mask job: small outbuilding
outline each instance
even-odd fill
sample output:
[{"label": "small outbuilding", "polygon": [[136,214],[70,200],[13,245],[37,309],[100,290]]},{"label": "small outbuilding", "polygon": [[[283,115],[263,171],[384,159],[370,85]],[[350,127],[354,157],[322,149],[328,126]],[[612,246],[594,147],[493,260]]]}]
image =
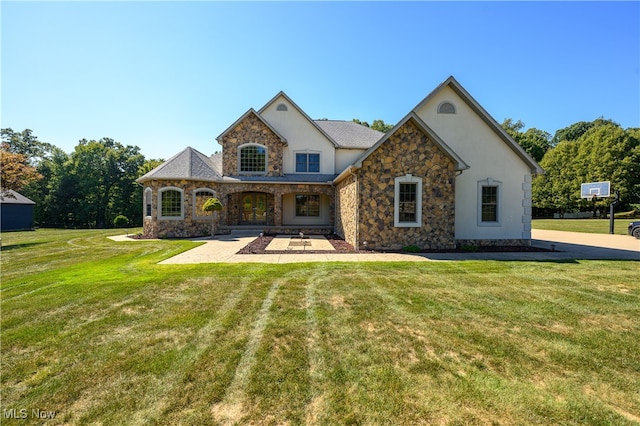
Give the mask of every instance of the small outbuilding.
[{"label": "small outbuilding", "polygon": [[0,231],[29,230],[34,228],[34,224],[33,219],[35,202],[24,196],[12,190],[0,191]]}]

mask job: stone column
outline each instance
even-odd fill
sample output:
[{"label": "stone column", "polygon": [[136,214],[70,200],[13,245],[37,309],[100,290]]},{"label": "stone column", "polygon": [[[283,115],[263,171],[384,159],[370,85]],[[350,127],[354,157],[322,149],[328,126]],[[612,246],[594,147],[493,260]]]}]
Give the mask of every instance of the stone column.
[{"label": "stone column", "polygon": [[282,190],[277,190],[273,192],[274,200],[274,215],[273,222],[274,226],[282,226],[282,208],[283,210],[282,201]]}]

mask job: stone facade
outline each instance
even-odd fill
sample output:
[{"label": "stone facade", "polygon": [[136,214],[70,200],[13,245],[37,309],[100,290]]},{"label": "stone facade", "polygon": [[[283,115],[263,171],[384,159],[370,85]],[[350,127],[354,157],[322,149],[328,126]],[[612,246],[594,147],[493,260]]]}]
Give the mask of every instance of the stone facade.
[{"label": "stone facade", "polygon": [[343,238],[347,242],[357,248],[357,214],[358,210],[357,187],[357,180],[355,175],[351,175],[337,184],[336,189],[336,227],[335,225],[336,234]]},{"label": "stone facade", "polygon": [[[451,158],[419,128],[413,120],[409,120],[367,157],[358,173],[358,218],[357,243],[361,246],[366,240],[369,248],[376,249],[398,250],[406,246],[414,245],[422,249],[455,249],[454,217],[455,211],[455,165]],[[422,179],[422,222],[420,227],[394,227],[395,178],[408,174]]]},{"label": "stone facade", "polygon": [[241,175],[239,168],[239,147],[244,144],[253,143],[264,145],[267,149],[267,171],[265,176],[283,176],[283,150],[286,143],[258,118],[255,113],[250,113],[239,123],[235,127],[225,134],[223,138],[219,141],[223,149],[223,176],[236,176]]},{"label": "stone facade", "polygon": [[456,240],[457,248],[472,247],[476,247],[480,248],[485,247],[497,247],[501,246],[524,247],[531,247],[531,239],[476,239],[472,240],[466,239],[467,240],[460,239]]},{"label": "stone facade", "polygon": [[[218,184],[209,182],[180,180],[153,180],[145,182],[143,191],[151,188],[151,216],[146,216],[146,211],[143,221],[143,233],[146,237],[159,238],[180,238],[206,236],[211,234],[211,217],[196,216],[194,213],[194,191],[197,189],[208,189],[219,192]],[[169,219],[161,219],[158,209],[159,205],[158,193],[160,189],[168,187],[177,188],[183,191],[183,204],[182,206],[183,218]],[[216,233],[219,229],[219,223],[216,223]]]},{"label": "stone facade", "polygon": [[[222,203],[224,208],[216,214],[216,233],[229,233],[229,227],[241,226],[242,193],[266,193],[266,222],[255,226],[263,226],[264,230],[285,233],[312,232],[328,233],[333,231],[335,194],[332,186],[316,184],[271,184],[241,183],[224,183],[180,180],[153,180],[144,183],[144,192],[150,187],[152,196],[151,203],[151,216],[145,216],[143,222],[143,232],[145,236],[155,238],[182,238],[204,236],[210,235],[211,223],[211,217],[199,217],[194,215],[194,190],[199,189],[211,189]],[[282,199],[284,195],[291,193],[310,193],[326,195],[329,199],[330,225],[307,226],[309,225],[290,226],[283,222],[282,207]],[[158,195],[160,190],[168,187],[180,189],[183,193],[183,218],[161,219],[158,210]]]},{"label": "stone facade", "polygon": [[330,185],[307,184],[287,184],[230,183],[221,185],[220,198],[226,208],[221,211],[221,223],[230,226],[235,226],[240,225],[241,194],[247,192],[268,194],[267,199],[267,211],[266,226],[278,227],[288,225],[283,223],[282,206],[282,199],[283,195],[291,193],[314,193],[327,195],[331,201],[330,209],[331,213],[330,223],[333,223],[333,206],[335,198],[333,189]]}]

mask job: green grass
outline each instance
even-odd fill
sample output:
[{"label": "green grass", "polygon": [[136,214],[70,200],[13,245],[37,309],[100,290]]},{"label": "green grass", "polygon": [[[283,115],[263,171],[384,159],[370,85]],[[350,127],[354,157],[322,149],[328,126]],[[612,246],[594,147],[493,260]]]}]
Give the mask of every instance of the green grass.
[{"label": "green grass", "polygon": [[[610,224],[609,219],[534,219],[532,222],[532,229],[559,231],[580,232],[589,233],[608,234],[610,229]],[[614,224],[614,234],[621,235],[627,235],[628,223],[636,219],[615,219]]]},{"label": "green grass", "polygon": [[[196,245],[185,241],[112,242],[104,237],[117,231],[41,231],[2,234],[2,281],[1,390],[3,417],[12,409],[56,411],[55,424],[371,424],[636,424],[640,419],[640,290],[638,262],[508,262],[358,263],[161,265],[157,262]],[[39,419],[13,420],[2,418],[2,424],[41,424]]]}]

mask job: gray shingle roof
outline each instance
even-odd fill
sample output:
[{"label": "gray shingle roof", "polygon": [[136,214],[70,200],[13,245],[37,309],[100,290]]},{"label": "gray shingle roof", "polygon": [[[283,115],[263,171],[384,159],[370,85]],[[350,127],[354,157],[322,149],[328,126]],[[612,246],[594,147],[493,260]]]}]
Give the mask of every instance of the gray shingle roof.
[{"label": "gray shingle roof", "polygon": [[35,205],[36,203],[19,193],[13,190],[8,190],[0,192],[0,204],[16,204],[31,205]]},{"label": "gray shingle roof", "polygon": [[372,129],[351,121],[329,120],[315,120],[314,122],[337,143],[339,148],[345,148],[368,149],[384,136],[384,133]]},{"label": "gray shingle roof", "polygon": [[211,158],[190,147],[188,147],[182,151],[138,179],[137,182],[142,182],[153,179],[180,179],[210,181],[216,181],[221,179],[221,174],[216,171]]}]

